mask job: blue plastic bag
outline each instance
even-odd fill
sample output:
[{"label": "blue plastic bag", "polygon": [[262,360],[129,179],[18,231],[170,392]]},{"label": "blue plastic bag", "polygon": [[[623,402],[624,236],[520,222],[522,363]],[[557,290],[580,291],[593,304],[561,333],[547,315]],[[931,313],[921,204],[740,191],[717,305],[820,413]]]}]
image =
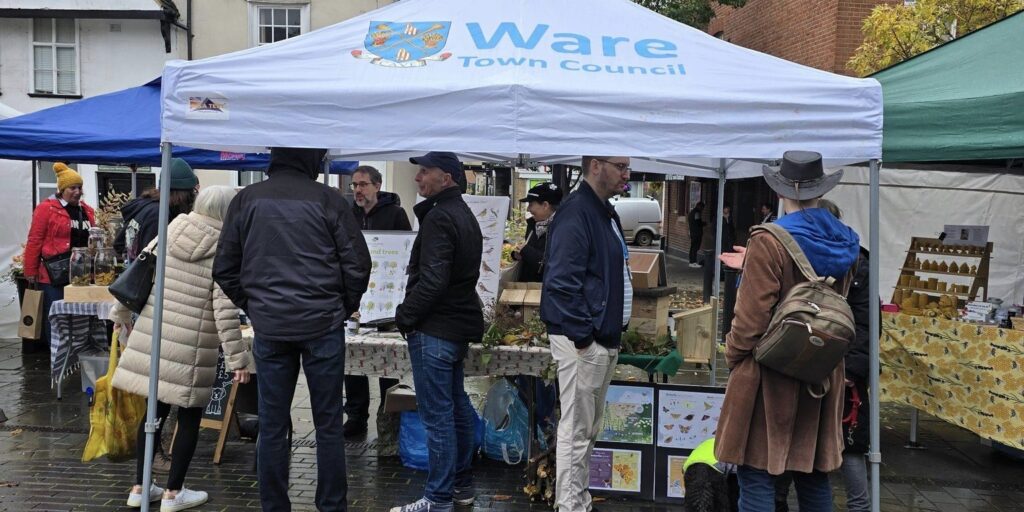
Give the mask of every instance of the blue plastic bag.
[{"label": "blue plastic bag", "polygon": [[515,466],[526,459],[530,432],[528,411],[514,386],[507,379],[501,379],[492,386],[488,393],[483,415],[484,429],[483,452],[489,458]]},{"label": "blue plastic bag", "polygon": [[[401,413],[399,436],[399,454],[402,464],[406,467],[417,470],[426,471],[429,466],[429,454],[427,446],[427,436],[425,428],[417,411],[406,411]],[[474,412],[476,422],[474,452],[478,451],[483,442],[484,434],[484,423],[479,416]]]}]

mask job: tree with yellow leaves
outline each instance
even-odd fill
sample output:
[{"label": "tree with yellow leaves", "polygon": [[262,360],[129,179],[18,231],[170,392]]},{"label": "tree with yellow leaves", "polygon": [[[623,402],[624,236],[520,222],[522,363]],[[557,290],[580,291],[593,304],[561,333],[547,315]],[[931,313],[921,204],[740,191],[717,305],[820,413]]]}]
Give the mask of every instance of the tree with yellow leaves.
[{"label": "tree with yellow leaves", "polygon": [[1024,0],[918,0],[911,4],[887,4],[876,6],[863,24],[864,40],[848,63],[848,67],[861,76],[867,75],[903,61],[930,49],[999,20],[1024,8]]}]

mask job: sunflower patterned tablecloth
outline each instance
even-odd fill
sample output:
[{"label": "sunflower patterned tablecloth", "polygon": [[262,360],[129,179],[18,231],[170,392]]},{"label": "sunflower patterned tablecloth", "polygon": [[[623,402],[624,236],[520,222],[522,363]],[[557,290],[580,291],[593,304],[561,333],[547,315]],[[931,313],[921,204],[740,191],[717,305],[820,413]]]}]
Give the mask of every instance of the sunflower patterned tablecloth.
[{"label": "sunflower patterned tablecloth", "polygon": [[983,437],[1024,450],[1024,332],[943,319],[914,316],[895,313],[882,313],[883,336],[880,343],[882,372],[880,383],[881,400],[904,403],[969,430]]}]

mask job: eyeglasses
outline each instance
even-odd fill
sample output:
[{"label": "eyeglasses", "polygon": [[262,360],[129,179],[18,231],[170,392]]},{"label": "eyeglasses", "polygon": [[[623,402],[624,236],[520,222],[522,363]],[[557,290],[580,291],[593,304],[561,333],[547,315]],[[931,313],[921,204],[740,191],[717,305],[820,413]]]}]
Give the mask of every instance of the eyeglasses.
[{"label": "eyeglasses", "polygon": [[607,163],[612,165],[618,169],[620,173],[628,173],[632,171],[632,169],[629,164],[617,162],[612,162],[606,159],[594,158],[601,162]]},{"label": "eyeglasses", "polygon": [[371,186],[373,184],[370,182],[352,182],[350,185],[351,190],[355,190],[359,188],[366,188]]}]

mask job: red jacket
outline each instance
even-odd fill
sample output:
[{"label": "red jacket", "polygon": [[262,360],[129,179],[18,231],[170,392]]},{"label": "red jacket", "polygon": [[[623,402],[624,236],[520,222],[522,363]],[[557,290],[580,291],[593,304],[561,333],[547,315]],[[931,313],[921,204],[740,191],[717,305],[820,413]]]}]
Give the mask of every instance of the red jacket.
[{"label": "red jacket", "polygon": [[[51,196],[36,207],[33,217],[24,253],[24,273],[27,278],[36,277],[40,283],[51,283],[45,268],[41,263],[41,258],[48,258],[71,251],[71,220],[70,216],[57,198]],[[91,227],[95,221],[93,208],[83,202],[81,204]]]}]

